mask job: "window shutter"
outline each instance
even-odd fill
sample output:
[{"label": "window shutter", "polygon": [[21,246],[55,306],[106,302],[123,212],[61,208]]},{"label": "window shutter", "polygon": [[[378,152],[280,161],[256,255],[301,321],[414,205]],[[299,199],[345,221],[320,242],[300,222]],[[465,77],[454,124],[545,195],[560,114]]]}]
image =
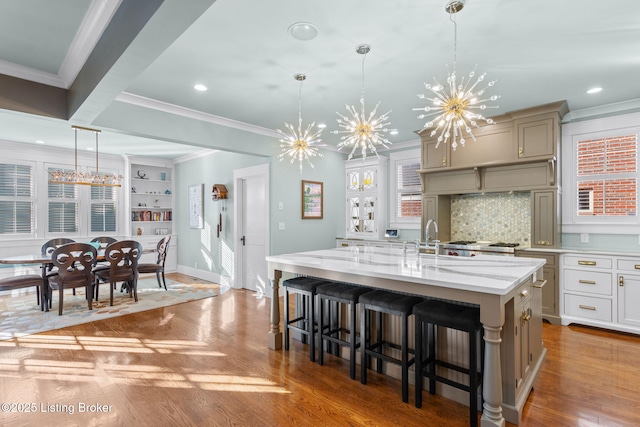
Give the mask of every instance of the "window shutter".
[{"label": "window shutter", "polygon": [[[78,192],[77,185],[65,184],[54,184],[48,183],[48,196],[49,200],[48,207],[48,232],[53,233],[74,233],[78,232]],[[50,168],[49,171],[55,170]]]},{"label": "window shutter", "polygon": [[117,232],[117,227],[116,220],[117,216],[116,211],[116,192],[114,187],[91,187],[91,199],[90,222],[90,226],[91,232]]},{"label": "window shutter", "polygon": [[33,167],[30,165],[8,164],[0,164],[0,234],[29,234],[33,233],[34,216],[33,177]]},{"label": "window shutter", "polygon": [[420,168],[420,162],[415,160],[397,163],[397,189],[396,218],[420,218],[422,213],[422,204],[421,185],[420,178],[417,172]]}]

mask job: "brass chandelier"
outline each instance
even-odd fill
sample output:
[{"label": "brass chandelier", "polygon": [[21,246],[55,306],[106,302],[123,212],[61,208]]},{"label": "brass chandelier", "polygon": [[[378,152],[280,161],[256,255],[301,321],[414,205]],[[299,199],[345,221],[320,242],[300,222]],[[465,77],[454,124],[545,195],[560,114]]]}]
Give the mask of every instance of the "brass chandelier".
[{"label": "brass chandelier", "polygon": [[280,144],[282,151],[278,158],[282,161],[285,159],[290,159],[290,163],[299,162],[299,167],[300,173],[302,173],[304,160],[308,163],[311,168],[315,167],[311,161],[312,157],[324,157],[317,147],[323,147],[326,145],[321,143],[321,138],[322,128],[315,128],[315,122],[310,123],[303,132],[301,103],[302,93],[302,84],[306,78],[306,74],[295,74],[294,79],[300,82],[299,88],[298,107],[298,123],[297,128],[290,124],[285,122],[285,127],[289,133],[277,129],[277,132],[281,135]]},{"label": "brass chandelier", "polygon": [[346,105],[346,109],[350,113],[351,117],[337,113],[339,117],[337,120],[338,126],[344,130],[334,130],[333,134],[345,134],[340,137],[340,141],[337,146],[338,150],[347,147],[352,148],[347,158],[350,160],[357,149],[359,148],[364,162],[368,150],[372,153],[378,156],[377,150],[379,146],[387,148],[391,143],[386,136],[387,132],[393,131],[387,127],[390,125],[389,116],[391,110],[377,117],[376,116],[380,102],[378,102],[372,111],[367,115],[365,111],[365,87],[364,64],[366,54],[370,52],[370,46],[366,44],[356,46],[356,53],[363,55],[362,64],[362,86],[359,111],[353,106]]},{"label": "brass chandelier", "polygon": [[423,129],[433,129],[429,137],[437,136],[436,149],[441,142],[447,143],[451,139],[451,146],[454,151],[457,147],[458,141],[463,147],[466,141],[464,137],[465,133],[476,141],[471,128],[479,128],[478,121],[484,121],[487,125],[495,122],[490,118],[485,118],[481,113],[488,108],[498,108],[498,105],[486,105],[490,101],[495,101],[501,96],[495,95],[486,98],[485,91],[495,85],[495,80],[488,82],[484,87],[477,87],[483,83],[486,73],[482,74],[474,81],[476,69],[470,72],[466,81],[464,77],[458,81],[456,73],[457,49],[457,26],[454,15],[464,7],[464,0],[451,0],[444,6],[454,26],[454,57],[452,71],[448,73],[447,84],[442,86],[434,77],[435,85],[425,83],[424,87],[432,93],[428,94],[419,94],[418,98],[430,101],[430,105],[412,109],[416,111],[424,111],[425,113],[418,116],[419,119],[427,119]]},{"label": "brass chandelier", "polygon": [[[75,159],[73,171],[54,170],[49,172],[49,184],[65,184],[78,185],[101,186],[121,187],[122,176],[108,173],[100,173],[99,164],[98,141],[100,130],[77,126],[72,126],[75,133],[75,145],[74,149]],[[78,166],[78,130],[89,131],[95,133],[95,147],[96,159],[94,172],[89,171],[85,172],[81,172]]]}]

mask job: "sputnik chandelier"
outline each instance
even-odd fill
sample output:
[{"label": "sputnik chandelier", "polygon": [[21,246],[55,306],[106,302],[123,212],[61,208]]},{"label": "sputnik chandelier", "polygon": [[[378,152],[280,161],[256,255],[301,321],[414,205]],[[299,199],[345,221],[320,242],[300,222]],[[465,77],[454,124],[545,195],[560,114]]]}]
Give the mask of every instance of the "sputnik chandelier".
[{"label": "sputnik chandelier", "polygon": [[[49,184],[59,184],[82,185],[112,187],[121,187],[122,176],[109,173],[101,173],[99,168],[98,157],[98,138],[100,130],[77,126],[72,126],[75,135],[74,158],[74,171],[52,170],[49,175]],[[91,132],[95,134],[95,151],[96,155],[95,166],[95,171],[91,171],[81,172],[78,166],[78,130]]]},{"label": "sputnik chandelier", "polygon": [[337,124],[344,130],[336,130],[331,133],[338,134],[345,134],[340,137],[340,141],[337,146],[338,150],[347,147],[351,147],[351,151],[347,159],[351,160],[356,149],[360,149],[364,161],[367,153],[367,149],[377,156],[377,152],[378,146],[388,147],[391,143],[386,137],[386,133],[392,130],[386,127],[390,125],[389,118],[390,110],[376,118],[376,115],[380,102],[378,102],[373,110],[367,115],[365,111],[365,93],[364,62],[366,55],[371,50],[369,45],[364,44],[356,47],[356,53],[363,55],[362,64],[362,90],[360,100],[360,108],[359,113],[354,106],[345,105],[347,110],[351,115],[350,118],[339,113],[338,114]]},{"label": "sputnik chandelier", "polygon": [[303,132],[302,127],[301,98],[302,84],[306,78],[306,74],[297,74],[293,77],[300,82],[298,102],[298,124],[297,129],[292,125],[285,122],[285,126],[289,133],[284,132],[279,129],[276,130],[282,137],[280,140],[282,152],[279,156],[280,161],[289,158],[291,164],[298,160],[300,173],[302,173],[303,167],[303,162],[306,161],[312,169],[314,166],[310,159],[316,156],[323,157],[318,148],[326,145],[321,143],[321,138],[322,128],[315,128],[315,121],[308,125]]},{"label": "sputnik chandelier", "polygon": [[466,82],[464,76],[458,83],[456,74],[457,36],[457,26],[454,15],[464,7],[464,0],[451,0],[444,6],[454,26],[454,57],[452,71],[448,73],[446,86],[442,85],[434,77],[435,85],[425,83],[425,88],[432,93],[426,94],[418,94],[418,98],[427,100],[432,103],[425,107],[412,109],[416,111],[423,111],[427,114],[419,114],[418,119],[427,119],[423,129],[433,129],[429,137],[433,137],[439,133],[436,144],[436,149],[441,142],[447,143],[451,139],[451,146],[454,151],[457,147],[458,141],[463,147],[465,143],[464,132],[474,140],[476,140],[471,128],[479,128],[478,121],[483,121],[489,125],[495,122],[490,118],[486,118],[480,113],[488,108],[498,108],[498,105],[486,105],[487,101],[495,101],[501,96],[495,95],[484,98],[486,90],[494,86],[495,80],[488,82],[485,86],[477,88],[483,84],[486,73],[482,74],[473,82],[475,76],[476,68],[470,72]]}]

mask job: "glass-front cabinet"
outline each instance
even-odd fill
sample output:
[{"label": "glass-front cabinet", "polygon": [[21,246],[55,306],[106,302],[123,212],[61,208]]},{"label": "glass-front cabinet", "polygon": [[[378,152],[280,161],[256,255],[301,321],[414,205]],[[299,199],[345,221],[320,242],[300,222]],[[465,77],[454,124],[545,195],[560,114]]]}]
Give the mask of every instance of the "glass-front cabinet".
[{"label": "glass-front cabinet", "polygon": [[346,237],[371,238],[377,238],[382,237],[386,221],[386,171],[388,159],[384,157],[374,158],[364,160],[358,159],[345,162],[347,199],[346,211],[347,215],[346,222]]}]

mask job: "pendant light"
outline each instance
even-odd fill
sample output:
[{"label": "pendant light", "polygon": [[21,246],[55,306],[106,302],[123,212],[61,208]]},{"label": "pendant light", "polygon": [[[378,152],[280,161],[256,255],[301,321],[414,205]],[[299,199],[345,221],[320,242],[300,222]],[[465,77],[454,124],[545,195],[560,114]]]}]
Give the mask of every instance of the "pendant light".
[{"label": "pendant light", "polygon": [[[56,184],[86,185],[95,186],[108,186],[121,187],[122,176],[113,174],[100,174],[99,163],[98,141],[100,130],[77,126],[71,126],[74,130],[74,171],[69,171],[55,170],[50,172],[49,177],[49,184]],[[81,172],[78,166],[78,130],[89,131],[95,134],[95,149],[96,157],[95,170],[93,173],[89,171],[85,172]]]},{"label": "pendant light", "polygon": [[465,133],[476,141],[471,128],[479,128],[478,121],[484,121],[487,125],[495,122],[490,118],[485,118],[481,113],[488,108],[498,108],[498,105],[487,105],[487,102],[495,101],[501,96],[495,95],[486,98],[485,91],[495,85],[495,80],[489,82],[484,86],[477,88],[483,83],[486,73],[482,74],[474,81],[476,69],[470,72],[466,81],[464,77],[458,82],[456,72],[457,50],[457,25],[455,19],[455,15],[464,8],[465,0],[452,0],[447,2],[445,8],[454,27],[454,54],[452,71],[448,73],[446,86],[441,84],[434,78],[435,85],[425,83],[424,87],[432,93],[428,94],[419,94],[418,98],[430,101],[430,105],[412,109],[416,111],[423,111],[427,114],[418,115],[419,119],[427,119],[423,129],[433,129],[429,137],[437,136],[436,149],[441,142],[447,143],[450,139],[452,150],[456,149],[459,142],[463,147],[466,141],[464,137]]},{"label": "pendant light", "polygon": [[362,88],[360,100],[360,107],[359,111],[353,106],[346,105],[346,109],[350,113],[351,117],[337,113],[339,117],[337,120],[338,126],[344,130],[334,130],[333,134],[345,134],[340,137],[340,143],[337,145],[338,151],[346,147],[351,148],[348,159],[352,159],[354,152],[359,148],[364,162],[368,150],[372,153],[378,156],[378,146],[387,147],[392,144],[386,137],[387,132],[391,132],[391,129],[386,128],[390,125],[389,118],[390,110],[376,118],[376,115],[380,102],[378,102],[373,110],[367,115],[365,109],[365,83],[364,64],[366,56],[371,50],[370,46],[366,44],[361,44],[356,47],[356,52],[362,56]]},{"label": "pendant light", "polygon": [[298,160],[300,173],[302,173],[304,160],[308,163],[312,169],[314,166],[310,158],[323,156],[318,147],[323,147],[326,145],[321,143],[321,138],[322,128],[315,128],[315,121],[308,125],[304,131],[302,129],[302,111],[301,109],[302,85],[306,78],[306,74],[295,74],[294,79],[299,82],[298,113],[298,124],[297,128],[290,124],[285,122],[285,126],[289,133],[277,129],[277,131],[282,137],[280,140],[281,143],[282,153],[278,156],[280,160],[289,159],[291,164]]}]

